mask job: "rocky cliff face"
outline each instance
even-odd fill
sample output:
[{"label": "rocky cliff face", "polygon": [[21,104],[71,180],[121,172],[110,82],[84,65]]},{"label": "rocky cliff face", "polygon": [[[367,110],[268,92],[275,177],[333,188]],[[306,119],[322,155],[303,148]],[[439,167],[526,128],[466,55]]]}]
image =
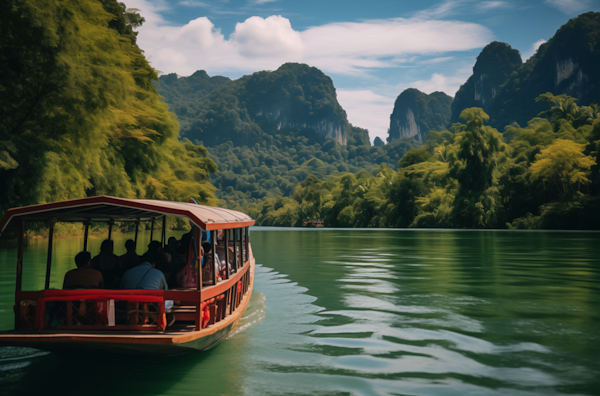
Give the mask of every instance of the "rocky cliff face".
[{"label": "rocky cliff face", "polygon": [[588,105],[592,103],[600,103],[600,50],[600,13],[589,12],[572,19],[558,30],[554,37],[540,47],[537,52],[515,72],[507,80],[500,88],[487,110],[492,125],[500,129],[514,121],[523,126],[532,118],[547,108],[546,104],[536,103],[535,99],[542,93],[550,92],[555,95],[565,94],[577,98],[579,105]]},{"label": "rocky cliff face", "polygon": [[350,128],[345,112],[338,103],[332,80],[318,69],[306,65],[289,63],[282,65],[276,72],[261,72],[253,74],[245,84],[246,95],[241,97],[251,113],[255,116],[256,120],[263,128],[290,129],[304,129],[311,130],[345,145],[347,140],[347,132]]},{"label": "rocky cliff face", "polygon": [[390,118],[390,124],[387,141],[390,142],[396,141],[402,138],[414,138],[423,143],[429,130],[444,130],[450,119],[450,108],[452,101],[451,97],[441,92],[437,92],[427,95],[420,91],[412,88],[404,91],[399,95],[395,103],[393,112]]},{"label": "rocky cliff face", "polygon": [[497,42],[492,42],[484,48],[477,58],[476,64],[473,68],[473,75],[460,88],[456,94],[452,106],[452,113],[451,122],[460,122],[459,115],[463,109],[473,107],[481,107],[487,112],[501,85],[504,84],[513,71],[517,70],[522,64],[521,56],[517,50],[511,48],[508,44]]},{"label": "rocky cliff face", "polygon": [[291,130],[308,136],[315,133],[334,140],[343,145],[347,144],[348,135],[352,130],[345,112],[337,101],[336,92],[331,79],[317,69],[305,64],[283,64],[277,71],[263,71],[232,81],[216,80],[200,70],[191,76],[177,79],[171,75],[162,77],[157,87],[168,103],[178,114],[181,126],[181,136],[211,146],[230,141],[237,145],[250,145],[264,141],[267,135]]}]

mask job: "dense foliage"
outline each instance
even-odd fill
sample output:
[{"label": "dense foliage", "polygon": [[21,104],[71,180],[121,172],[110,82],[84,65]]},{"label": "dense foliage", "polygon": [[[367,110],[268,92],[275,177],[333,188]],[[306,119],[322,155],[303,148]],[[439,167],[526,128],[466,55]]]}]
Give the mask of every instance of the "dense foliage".
[{"label": "dense foliage", "polygon": [[490,117],[479,108],[467,108],[460,114],[465,123],[456,123],[448,130],[431,133],[425,146],[411,151],[400,160],[397,172],[382,164],[372,173],[364,171],[340,175],[328,180],[322,180],[311,175],[296,186],[291,197],[267,197],[249,207],[249,212],[263,225],[300,226],[309,219],[323,219],[328,227],[456,227],[479,228],[487,227],[585,229],[597,229],[600,216],[600,182],[598,154],[600,147],[600,119],[597,105],[578,107],[574,99],[564,95],[557,96],[547,93],[539,97],[539,101],[549,103],[552,108],[529,122],[527,127],[508,126],[504,135],[486,124]]},{"label": "dense foliage", "polygon": [[413,139],[404,139],[382,147],[360,146],[343,146],[317,133],[310,134],[305,130],[293,131],[289,130],[284,133],[269,135],[267,139],[251,146],[234,146],[231,141],[210,148],[209,155],[218,165],[219,171],[211,177],[212,182],[218,189],[217,196],[225,201],[227,207],[245,210],[248,204],[265,197],[288,196],[294,193],[295,186],[306,179],[310,174],[323,180],[344,173],[365,170],[371,172],[383,163],[396,164],[403,155],[421,144]]},{"label": "dense foliage", "polygon": [[0,137],[0,212],[10,207],[102,194],[130,197],[182,200],[194,196],[207,203],[215,202],[208,174],[216,170],[216,165],[207,157],[205,148],[178,140],[178,125],[166,104],[162,103],[152,83],[158,77],[137,45],[135,29],[144,19],[114,0],[8,0],[0,14],[1,43],[0,50]]}]

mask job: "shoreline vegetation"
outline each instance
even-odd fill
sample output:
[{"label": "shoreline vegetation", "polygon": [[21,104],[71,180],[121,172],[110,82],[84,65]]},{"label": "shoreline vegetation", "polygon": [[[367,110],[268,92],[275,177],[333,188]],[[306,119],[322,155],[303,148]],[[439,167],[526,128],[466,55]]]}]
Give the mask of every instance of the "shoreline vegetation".
[{"label": "shoreline vegetation", "polygon": [[323,219],[326,227],[433,228],[588,229],[600,229],[600,178],[598,156],[600,149],[600,111],[598,105],[578,106],[572,97],[547,93],[538,97],[537,101],[547,103],[550,108],[528,122],[526,128],[514,123],[505,127],[503,133],[487,125],[489,117],[481,108],[466,109],[460,114],[465,123],[455,123],[447,130],[440,132],[431,130],[424,146],[410,151],[399,160],[397,172],[383,164],[373,173],[365,172],[349,173],[323,180],[311,175],[297,185],[291,197],[270,197],[237,207],[254,217],[259,226],[300,226],[308,219]]}]

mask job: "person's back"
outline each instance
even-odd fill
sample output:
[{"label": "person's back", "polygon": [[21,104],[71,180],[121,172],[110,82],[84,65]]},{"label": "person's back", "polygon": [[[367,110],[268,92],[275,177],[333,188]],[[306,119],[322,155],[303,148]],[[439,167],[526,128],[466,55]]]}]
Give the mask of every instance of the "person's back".
[{"label": "person's back", "polygon": [[120,256],[121,264],[124,271],[126,271],[137,266],[140,262],[140,256],[138,256],[135,250],[136,246],[133,240],[130,239],[126,241],[125,246],[127,251],[124,255]]},{"label": "person's back", "polygon": [[112,240],[104,240],[101,245],[101,249],[99,254],[92,259],[92,267],[101,271],[114,269],[120,266],[120,258],[113,253],[114,244]]},{"label": "person's back", "polygon": [[[164,274],[159,270],[155,268],[156,259],[154,255],[150,253],[145,253],[141,259],[141,263],[125,272],[121,282],[121,289],[133,289],[156,290],[167,290],[168,286]],[[165,312],[171,310],[174,304],[175,303],[171,300],[165,300]]]},{"label": "person's back", "polygon": [[75,261],[78,268],[71,270],[64,276],[63,289],[78,289],[82,288],[86,289],[99,288],[104,288],[104,283],[102,273],[99,271],[91,268],[91,256],[89,252],[81,252],[75,256]]}]

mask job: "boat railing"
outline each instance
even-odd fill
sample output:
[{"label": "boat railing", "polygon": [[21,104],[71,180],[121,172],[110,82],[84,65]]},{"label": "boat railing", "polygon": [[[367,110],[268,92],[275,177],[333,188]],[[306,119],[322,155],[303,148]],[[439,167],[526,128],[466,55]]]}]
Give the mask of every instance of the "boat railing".
[{"label": "boat railing", "polygon": [[200,330],[220,322],[237,310],[249,287],[251,274],[247,262],[228,280],[205,288],[200,292],[194,289],[152,290],[137,289],[133,290],[89,289],[66,290],[50,289],[38,291],[22,291],[17,293],[15,309],[15,329],[39,331],[54,330],[70,330],[85,331],[112,330],[161,331],[166,329],[165,300],[173,300],[176,304],[170,312],[174,314],[179,324],[191,324],[195,330]]}]

